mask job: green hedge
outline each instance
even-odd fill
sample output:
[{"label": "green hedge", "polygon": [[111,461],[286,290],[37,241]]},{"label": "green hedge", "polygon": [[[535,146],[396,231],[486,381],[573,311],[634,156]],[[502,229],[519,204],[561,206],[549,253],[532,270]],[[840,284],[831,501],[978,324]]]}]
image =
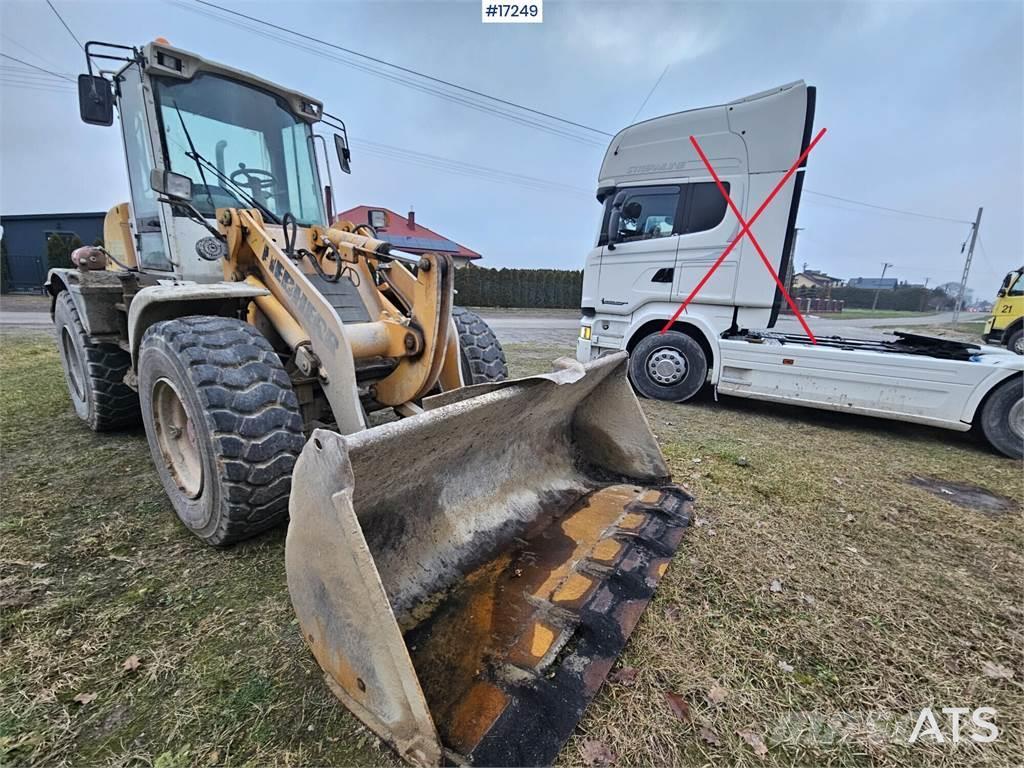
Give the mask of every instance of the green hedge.
[{"label": "green hedge", "polygon": [[544,269],[493,269],[469,266],[455,271],[456,303],[462,306],[544,308],[579,308],[582,290],[583,271]]},{"label": "green hedge", "polygon": [[67,237],[54,233],[47,239],[47,263],[48,269],[59,268],[70,268],[74,266],[71,259],[72,252],[83,245],[81,239],[76,235]]},{"label": "green hedge", "polygon": [[[902,285],[892,289],[879,291],[878,295],[877,310],[910,311],[941,310],[951,309],[955,301],[955,297],[950,297],[939,288],[929,289],[918,286],[906,286]],[[794,297],[827,298],[844,301],[846,309],[857,309],[872,308],[876,290],[851,287],[834,287],[829,290],[819,288],[813,289],[799,289],[793,292]]]}]

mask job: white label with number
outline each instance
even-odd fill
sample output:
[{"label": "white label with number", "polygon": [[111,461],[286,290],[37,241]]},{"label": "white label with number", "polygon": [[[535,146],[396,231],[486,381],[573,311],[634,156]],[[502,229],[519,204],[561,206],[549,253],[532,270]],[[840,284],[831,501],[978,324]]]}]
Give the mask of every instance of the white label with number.
[{"label": "white label with number", "polygon": [[543,19],[543,0],[531,0],[527,2],[502,2],[487,0],[481,0],[481,17],[483,23],[541,23]]}]

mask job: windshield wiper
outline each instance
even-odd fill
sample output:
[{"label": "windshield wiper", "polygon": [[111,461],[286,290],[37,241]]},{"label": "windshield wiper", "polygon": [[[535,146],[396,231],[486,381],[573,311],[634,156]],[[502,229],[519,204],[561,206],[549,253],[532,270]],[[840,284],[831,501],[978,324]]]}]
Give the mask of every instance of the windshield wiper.
[{"label": "windshield wiper", "polygon": [[205,189],[211,209],[216,209],[204,171],[204,166],[209,170],[223,183],[230,184],[233,189],[228,189],[239,201],[258,209],[275,224],[282,224],[281,218],[275,214],[265,205],[246,193],[240,185],[234,181],[198,152],[183,119],[180,109],[175,101],[172,101],[180,121],[182,129],[190,148],[186,155],[195,162]]},{"label": "windshield wiper", "polygon": [[234,181],[227,175],[223,173],[212,163],[208,159],[196,152],[185,154],[195,160],[200,167],[204,167],[212,173],[222,183],[232,185],[226,190],[237,198],[241,202],[251,207],[259,209],[262,214],[276,224],[282,224],[282,218],[274,213],[264,204],[260,202],[245,190],[239,183]]},{"label": "windshield wiper", "polygon": [[198,158],[198,154],[193,141],[183,119],[180,109],[175,101],[172,101],[180,122],[183,131],[192,153],[194,162],[196,162],[197,168],[204,186],[210,207],[215,210],[215,205],[202,166],[199,162]]}]

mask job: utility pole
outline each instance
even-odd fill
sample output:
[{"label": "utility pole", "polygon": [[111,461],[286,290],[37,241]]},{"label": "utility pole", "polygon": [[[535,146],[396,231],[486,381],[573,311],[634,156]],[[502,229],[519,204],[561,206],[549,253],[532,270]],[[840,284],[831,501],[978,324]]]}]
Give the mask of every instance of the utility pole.
[{"label": "utility pole", "polygon": [[927,287],[931,277],[925,277],[923,286],[924,290],[922,297],[921,303],[919,309],[920,312],[924,312],[927,307],[928,294],[927,293]]},{"label": "utility pole", "polygon": [[953,322],[954,326],[958,323],[966,289],[966,285],[980,226],[983,208],[979,207],[976,218],[971,231],[970,241],[958,294],[954,309],[953,318]]},{"label": "utility pole", "polygon": [[882,285],[880,281],[884,280],[886,270],[894,265],[890,263],[883,263],[883,267],[879,284],[876,289],[873,300],[872,311],[876,309],[879,296]]}]

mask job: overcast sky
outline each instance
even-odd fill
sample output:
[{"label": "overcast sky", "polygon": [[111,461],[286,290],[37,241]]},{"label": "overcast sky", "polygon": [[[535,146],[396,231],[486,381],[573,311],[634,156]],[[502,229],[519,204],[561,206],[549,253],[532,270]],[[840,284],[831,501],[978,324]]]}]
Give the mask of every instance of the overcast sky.
[{"label": "overcast sky", "polygon": [[[801,78],[818,88],[816,125],[830,131],[811,156],[805,190],[964,221],[984,205],[981,240],[969,284],[982,298],[994,293],[1004,272],[1022,263],[1024,192],[1024,18],[1022,2],[922,3],[740,3],[546,2],[542,25],[481,25],[479,2],[213,2],[450,81],[611,133],[629,124],[667,65],[668,70],[639,117],[716,104]],[[403,211],[414,204],[418,221],[484,254],[483,266],[579,268],[594,239],[600,211],[593,194],[607,136],[546,122],[571,138],[509,119],[422,91],[424,83],[331,49],[305,50],[286,36],[185,0],[110,2],[52,0],[78,38],[140,45],[154,37],[317,96],[346,121],[352,136],[353,174],[338,181],[339,209],[365,203]],[[0,60],[0,213],[103,211],[128,196],[118,130],[82,125],[72,85]],[[804,193],[797,261],[840,277],[877,276],[884,260],[895,264],[888,275],[932,285],[959,280],[968,225],[888,213]],[[1,0],[0,51],[58,73],[83,72],[84,56],[44,0]],[[499,180],[466,164],[519,175]],[[441,168],[424,154],[455,161]]]}]

